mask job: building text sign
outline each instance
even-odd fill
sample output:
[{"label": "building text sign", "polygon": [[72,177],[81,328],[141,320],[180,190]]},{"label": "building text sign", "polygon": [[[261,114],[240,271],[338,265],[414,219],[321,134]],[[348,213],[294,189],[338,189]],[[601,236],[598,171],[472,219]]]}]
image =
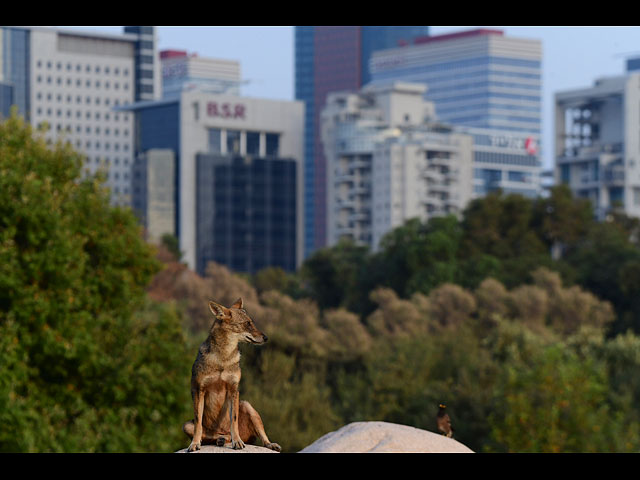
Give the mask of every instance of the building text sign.
[{"label": "building text sign", "polygon": [[223,103],[212,101],[207,103],[207,115],[211,117],[228,118],[233,118],[246,119],[246,109],[245,105],[237,103]]},{"label": "building text sign", "polygon": [[527,137],[526,139],[499,135],[489,135],[491,146],[497,147],[508,148],[518,150],[525,150],[530,155],[535,155],[538,150],[537,143],[533,137]]}]

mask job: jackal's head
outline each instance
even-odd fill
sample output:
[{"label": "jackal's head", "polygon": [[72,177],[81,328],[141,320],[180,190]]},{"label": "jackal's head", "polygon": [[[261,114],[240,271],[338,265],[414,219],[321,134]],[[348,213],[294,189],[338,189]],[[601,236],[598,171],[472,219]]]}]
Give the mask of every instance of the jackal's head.
[{"label": "jackal's head", "polygon": [[254,344],[264,344],[268,339],[266,335],[257,329],[253,321],[249,316],[243,306],[242,298],[239,298],[232,306],[228,308],[211,301],[209,303],[209,308],[217,320],[219,320],[219,325],[225,330],[232,333],[238,340]]}]

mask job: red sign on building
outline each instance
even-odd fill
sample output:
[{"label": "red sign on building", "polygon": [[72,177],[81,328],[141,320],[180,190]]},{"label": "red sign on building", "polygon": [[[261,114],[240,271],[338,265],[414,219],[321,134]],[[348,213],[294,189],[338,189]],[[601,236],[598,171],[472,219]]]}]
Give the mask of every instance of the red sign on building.
[{"label": "red sign on building", "polygon": [[208,102],[207,107],[207,115],[212,117],[229,118],[239,118],[244,119],[246,114],[246,107],[242,104],[236,104],[212,102]]}]

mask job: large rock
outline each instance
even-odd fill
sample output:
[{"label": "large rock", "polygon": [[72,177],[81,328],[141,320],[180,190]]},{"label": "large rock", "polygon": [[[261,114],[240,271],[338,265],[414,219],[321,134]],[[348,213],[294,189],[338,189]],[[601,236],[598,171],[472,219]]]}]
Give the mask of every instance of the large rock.
[{"label": "large rock", "polygon": [[[202,445],[201,449],[190,453],[279,453],[273,450],[258,446],[246,444],[245,449],[233,450],[230,446],[220,447],[213,445]],[[176,452],[177,453],[187,453],[187,446],[185,448]]]},{"label": "large rock", "polygon": [[475,453],[467,447],[453,439],[431,432],[404,425],[376,421],[372,422],[357,422],[349,424],[336,431],[326,434],[298,453]]}]

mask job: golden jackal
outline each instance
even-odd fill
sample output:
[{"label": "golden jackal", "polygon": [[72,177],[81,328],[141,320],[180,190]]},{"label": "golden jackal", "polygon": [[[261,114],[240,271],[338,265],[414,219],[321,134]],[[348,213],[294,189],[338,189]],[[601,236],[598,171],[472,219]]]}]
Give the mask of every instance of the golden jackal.
[{"label": "golden jackal", "polygon": [[230,440],[232,449],[241,449],[245,447],[245,442],[252,443],[259,436],[265,447],[279,452],[282,448],[276,443],[271,443],[266,435],[260,415],[247,401],[239,401],[239,385],[241,374],[239,362],[240,358],[238,343],[242,341],[259,345],[267,342],[267,336],[258,330],[243,307],[242,299],[238,299],[231,307],[227,308],[214,302],[209,302],[209,307],[215,318],[208,337],[201,345],[192,369],[191,389],[194,411],[194,420],[186,422],[183,426],[183,430],[192,440],[187,452],[200,450],[202,444],[215,444],[221,447]]}]

